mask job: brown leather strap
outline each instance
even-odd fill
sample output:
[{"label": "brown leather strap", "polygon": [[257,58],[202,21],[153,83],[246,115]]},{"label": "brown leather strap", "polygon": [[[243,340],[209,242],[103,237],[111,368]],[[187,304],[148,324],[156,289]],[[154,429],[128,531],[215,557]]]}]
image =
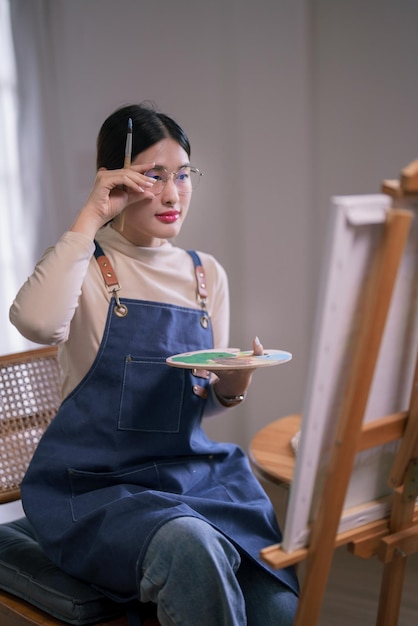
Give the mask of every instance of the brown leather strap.
[{"label": "brown leather strap", "polygon": [[208,393],[207,389],[199,385],[193,385],[192,389],[194,394],[199,397],[204,398],[202,399],[207,399],[208,395]]},{"label": "brown leather strap", "polygon": [[102,255],[96,258],[104,280],[106,285],[110,291],[120,288],[120,285],[112,266],[109,260],[106,256]]},{"label": "brown leather strap", "polygon": [[208,296],[206,281],[205,271],[202,265],[199,265],[195,267],[196,278],[197,280],[197,288],[199,296],[202,300],[206,300]]},{"label": "brown leather strap", "polygon": [[[111,291],[116,288],[120,288],[120,285],[109,259],[105,255],[101,255],[96,258],[104,280],[106,285],[109,289]],[[208,296],[205,271],[203,265],[199,265],[195,267],[198,294],[202,300],[206,300]]]}]

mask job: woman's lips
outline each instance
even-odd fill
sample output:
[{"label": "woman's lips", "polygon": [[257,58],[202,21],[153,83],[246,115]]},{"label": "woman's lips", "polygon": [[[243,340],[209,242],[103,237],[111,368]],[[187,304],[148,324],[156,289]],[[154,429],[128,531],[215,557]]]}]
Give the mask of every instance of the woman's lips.
[{"label": "woman's lips", "polygon": [[161,222],[165,224],[169,224],[173,223],[178,220],[179,216],[180,216],[180,212],[176,210],[172,210],[157,214],[156,213],[156,218]]}]

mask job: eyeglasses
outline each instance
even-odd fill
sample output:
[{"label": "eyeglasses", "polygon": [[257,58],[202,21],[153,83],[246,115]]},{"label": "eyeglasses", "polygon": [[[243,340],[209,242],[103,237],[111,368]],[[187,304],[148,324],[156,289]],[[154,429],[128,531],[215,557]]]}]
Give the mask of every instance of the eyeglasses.
[{"label": "eyeglasses", "polygon": [[172,176],[175,185],[179,194],[187,194],[197,187],[203,174],[197,169],[197,168],[187,165],[189,166],[183,166],[173,172],[168,172],[163,166],[158,166],[144,173],[147,176],[155,179],[155,182],[153,186],[150,190],[154,195],[158,195],[162,193],[168,180]]}]

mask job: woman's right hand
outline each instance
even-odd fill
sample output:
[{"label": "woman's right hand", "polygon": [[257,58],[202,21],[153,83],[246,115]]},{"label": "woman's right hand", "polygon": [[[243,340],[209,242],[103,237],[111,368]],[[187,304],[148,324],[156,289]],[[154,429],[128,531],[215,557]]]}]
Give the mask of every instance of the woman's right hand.
[{"label": "woman's right hand", "polygon": [[97,232],[102,226],[120,214],[127,205],[147,197],[153,197],[152,188],[155,180],[148,177],[143,173],[154,167],[154,163],[140,164],[117,170],[108,170],[102,167],[97,172],[93,187],[85,205],[81,210],[70,229],[74,232],[80,232],[94,239]]}]

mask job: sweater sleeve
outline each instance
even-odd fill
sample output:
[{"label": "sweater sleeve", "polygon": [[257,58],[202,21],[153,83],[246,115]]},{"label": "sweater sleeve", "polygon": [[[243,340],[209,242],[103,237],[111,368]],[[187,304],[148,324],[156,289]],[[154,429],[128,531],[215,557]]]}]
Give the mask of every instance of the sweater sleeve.
[{"label": "sweater sleeve", "polygon": [[42,344],[58,344],[65,341],[68,337],[71,321],[77,307],[83,281],[87,272],[90,260],[94,251],[94,243],[84,235],[67,231],[53,248],[48,249],[36,266],[32,274],[23,285],[19,291],[10,309],[10,320],[23,336],[32,341]]}]

